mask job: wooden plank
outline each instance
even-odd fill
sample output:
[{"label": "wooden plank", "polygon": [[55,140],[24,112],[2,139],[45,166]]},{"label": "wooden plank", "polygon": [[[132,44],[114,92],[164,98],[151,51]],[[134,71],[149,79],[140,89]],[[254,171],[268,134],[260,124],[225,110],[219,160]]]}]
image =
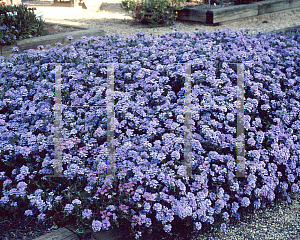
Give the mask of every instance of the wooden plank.
[{"label": "wooden plank", "polygon": [[[237,20],[233,20],[231,21],[227,21],[219,23],[221,25],[230,23],[239,21]],[[286,10],[278,11],[278,13],[288,12],[292,11],[289,9]],[[252,17],[248,17],[242,19],[245,20],[253,19],[253,15]],[[300,8],[294,8],[293,10],[300,10]],[[273,13],[267,13],[269,14],[264,14],[266,15],[275,14]]]},{"label": "wooden plank", "polygon": [[72,28],[70,27],[74,28],[75,27],[82,30],[88,30],[88,28],[86,27],[77,26],[66,24],[58,23],[60,24],[53,22],[46,22],[46,25],[57,25],[65,27],[69,27]]},{"label": "wooden plank", "polygon": [[257,3],[258,5],[258,15],[259,15],[276,12],[279,11],[286,10],[290,8],[289,0],[270,0],[266,1]]},{"label": "wooden plank", "polygon": [[290,8],[296,8],[300,7],[300,0],[289,0],[289,4]]},{"label": "wooden plank", "polygon": [[[124,237],[125,233],[119,230],[115,230],[111,229],[110,230],[97,232],[93,232],[90,240],[120,240],[124,239]],[[78,229],[73,225],[69,225],[65,227],[74,232]]]},{"label": "wooden plank", "polygon": [[292,31],[295,29],[296,29],[300,30],[300,25],[296,25],[298,26],[289,27],[277,30],[269,31],[272,33],[276,33],[280,34],[287,35],[293,34],[294,35]]},{"label": "wooden plank", "polygon": [[255,3],[251,4],[245,5],[232,6],[224,8],[213,9],[213,10],[208,11],[208,14],[212,14],[213,18],[212,22],[208,20],[207,23],[212,24],[228,21],[236,20],[254,16],[258,15],[258,5]]},{"label": "wooden plank", "polygon": [[178,20],[189,21],[200,22],[205,23],[206,21],[206,14],[207,10],[202,8],[200,7],[202,6],[193,6],[189,7],[185,7],[184,9],[178,10]]},{"label": "wooden plank", "polygon": [[[300,0],[265,0],[267,1],[258,2],[247,4],[231,6],[224,8],[218,7],[209,9],[202,6],[194,6],[186,7],[181,10],[179,10],[178,19],[179,20],[187,21],[204,22],[208,24],[214,24],[227,23],[239,20],[240,19],[248,19],[260,15],[274,13],[284,11],[293,10],[297,10],[300,6]],[[203,20],[206,15],[206,21]]]},{"label": "wooden plank", "polygon": [[[106,231],[94,232],[93,232],[90,240],[123,240],[128,234],[125,230],[121,228],[122,229],[110,229]],[[77,230],[76,226],[74,225],[69,225],[65,227],[74,232]],[[143,240],[154,240],[154,237],[151,235],[143,237]]]},{"label": "wooden plank", "polygon": [[79,240],[79,237],[74,233],[66,228],[58,228],[60,229],[54,230],[46,234],[34,239],[35,240]]},{"label": "wooden plank", "polygon": [[[75,225],[67,225],[66,227],[57,229],[50,232],[44,235],[34,239],[35,240],[80,240],[79,236],[75,233],[77,229]],[[91,237],[90,240],[123,240],[128,233],[124,232],[126,231],[122,229],[109,229],[111,230],[97,232],[93,232]],[[154,240],[153,234],[145,237],[144,236],[143,240]]]},{"label": "wooden plank", "polygon": [[[2,56],[6,58],[11,58],[11,53],[14,46],[17,46],[19,49],[19,53],[23,52],[25,50],[33,49],[37,49],[37,46],[41,45],[45,46],[49,44],[53,47],[55,47],[55,43],[59,42],[63,45],[66,45],[79,39],[84,36],[88,37],[95,36],[105,36],[105,32],[103,30],[94,28],[94,29],[83,30],[70,32],[44,36],[17,41],[17,45],[5,46],[2,49]],[[67,40],[67,36],[71,36],[74,38],[71,42]]]}]

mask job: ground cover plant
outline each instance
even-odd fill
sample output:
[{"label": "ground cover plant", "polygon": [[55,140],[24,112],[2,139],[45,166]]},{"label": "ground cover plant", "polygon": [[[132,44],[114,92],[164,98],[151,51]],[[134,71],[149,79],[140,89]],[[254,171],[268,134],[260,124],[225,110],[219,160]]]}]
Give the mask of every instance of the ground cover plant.
[{"label": "ground cover plant", "polygon": [[[141,32],[126,39],[120,35],[110,34],[106,37],[84,37],[64,47],[58,42],[54,48],[40,46],[38,50],[29,50],[21,54],[15,54],[12,59],[0,58],[0,199],[1,213],[12,215],[13,220],[22,215],[40,222],[46,222],[60,227],[70,223],[76,223],[78,232],[84,239],[93,232],[121,227],[129,232],[128,240],[150,235],[156,239],[173,238],[176,233],[187,239],[188,234],[207,230],[212,226],[224,231],[229,221],[238,221],[242,212],[252,208],[256,209],[281,197],[289,201],[288,192],[299,192],[300,160],[300,103],[300,66],[299,61],[300,47],[298,34],[289,37],[276,34],[258,34],[254,36],[247,31],[233,31],[228,29],[208,33],[201,31],[190,33],[172,32],[158,37],[145,35]],[[246,178],[234,178],[237,170],[236,159],[236,117],[237,81],[236,66],[237,62],[245,62],[245,166]],[[192,63],[192,104],[202,106],[192,110],[193,149],[193,174],[199,177],[183,178],[184,128],[184,92],[185,66],[187,62]],[[48,178],[44,175],[53,174],[54,144],[55,63],[62,63],[61,78],[62,104],[68,106],[62,112],[62,130],[64,142],[63,161],[64,174],[72,175],[65,178]],[[106,63],[114,63],[115,115],[115,145],[116,179],[105,178],[107,167],[107,120],[106,109],[93,107],[106,104],[107,70]],[[91,107],[77,107],[85,104]],[[103,177],[96,177],[99,172]]]}]

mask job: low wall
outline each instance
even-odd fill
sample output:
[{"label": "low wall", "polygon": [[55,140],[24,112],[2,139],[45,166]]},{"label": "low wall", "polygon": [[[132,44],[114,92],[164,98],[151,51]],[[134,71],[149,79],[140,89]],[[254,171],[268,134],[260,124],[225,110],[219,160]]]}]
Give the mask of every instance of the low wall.
[{"label": "low wall", "polygon": [[199,22],[209,24],[217,24],[233,21],[238,21],[238,20],[265,14],[274,13],[287,10],[291,10],[300,9],[300,0],[265,0],[267,1],[257,2],[249,4],[236,5],[234,6],[220,7],[220,6],[208,8],[202,5],[187,7],[183,9],[178,11],[178,20]]},{"label": "low wall", "polygon": [[[49,35],[38,37],[31,38],[17,41],[17,43],[13,45],[8,46],[4,46],[2,47],[0,52],[3,57],[7,58],[11,58],[12,51],[13,47],[17,46],[19,49],[19,53],[23,52],[25,50],[33,49],[37,49],[37,46],[41,45],[45,46],[49,44],[53,47],[55,47],[55,43],[59,42],[64,46],[71,43],[72,42],[77,40],[84,36],[88,37],[95,36],[105,36],[105,31],[100,29],[92,29],[80,30],[83,28],[76,27],[79,31],[75,31],[64,33]],[[74,40],[68,41],[67,38],[68,36],[72,36]]]}]

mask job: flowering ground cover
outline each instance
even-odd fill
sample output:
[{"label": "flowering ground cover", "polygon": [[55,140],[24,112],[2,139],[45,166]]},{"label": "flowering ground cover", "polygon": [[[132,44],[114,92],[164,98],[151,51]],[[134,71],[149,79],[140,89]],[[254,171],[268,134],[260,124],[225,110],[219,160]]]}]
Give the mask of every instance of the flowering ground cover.
[{"label": "flowering ground cover", "polygon": [[[245,31],[232,31],[228,29],[208,33],[201,31],[190,33],[169,33],[159,37],[145,35],[141,32],[126,39],[119,35],[114,35],[85,38],[63,47],[59,43],[53,48],[40,46],[40,50],[30,50],[25,53],[17,54],[11,59],[0,58],[0,184],[1,189],[0,198],[1,214],[11,214],[16,219],[21,215],[39,222],[50,222],[59,226],[76,222],[80,234],[85,237],[94,232],[119,227],[129,230],[128,238],[132,239],[150,235],[157,239],[164,239],[179,234],[188,238],[187,234],[204,231],[215,225],[223,232],[230,221],[239,220],[241,212],[251,208],[257,208],[284,196],[289,202],[288,192],[299,192],[300,160],[300,102],[300,39],[298,35],[288,37],[275,34],[258,34],[254,36]],[[236,123],[237,81],[236,66],[237,62],[244,62],[245,98],[245,178],[236,178]],[[107,85],[107,63],[114,63],[115,117],[115,148],[116,178],[110,179],[105,177],[107,166],[107,122],[106,109],[92,106],[104,105]],[[44,176],[53,173],[54,145],[55,64],[62,63],[61,79],[62,104],[68,106],[62,112],[62,133],[64,141],[63,160],[64,178],[49,178]],[[184,89],[185,67],[186,62],[192,63],[192,105],[199,107],[192,110],[193,154],[193,175],[190,179],[183,176],[184,140]],[[98,172],[104,177],[96,177]],[[89,105],[84,108],[77,105]]]}]

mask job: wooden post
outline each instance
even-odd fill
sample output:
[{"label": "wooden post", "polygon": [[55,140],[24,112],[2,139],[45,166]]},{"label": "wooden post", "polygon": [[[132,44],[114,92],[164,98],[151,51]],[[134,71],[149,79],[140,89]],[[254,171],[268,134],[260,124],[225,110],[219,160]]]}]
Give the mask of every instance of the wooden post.
[{"label": "wooden post", "polygon": [[78,8],[78,6],[79,0],[71,0],[71,6],[74,8]]},{"label": "wooden post", "polygon": [[8,3],[10,5],[21,5],[22,4],[21,0],[9,0]]}]

